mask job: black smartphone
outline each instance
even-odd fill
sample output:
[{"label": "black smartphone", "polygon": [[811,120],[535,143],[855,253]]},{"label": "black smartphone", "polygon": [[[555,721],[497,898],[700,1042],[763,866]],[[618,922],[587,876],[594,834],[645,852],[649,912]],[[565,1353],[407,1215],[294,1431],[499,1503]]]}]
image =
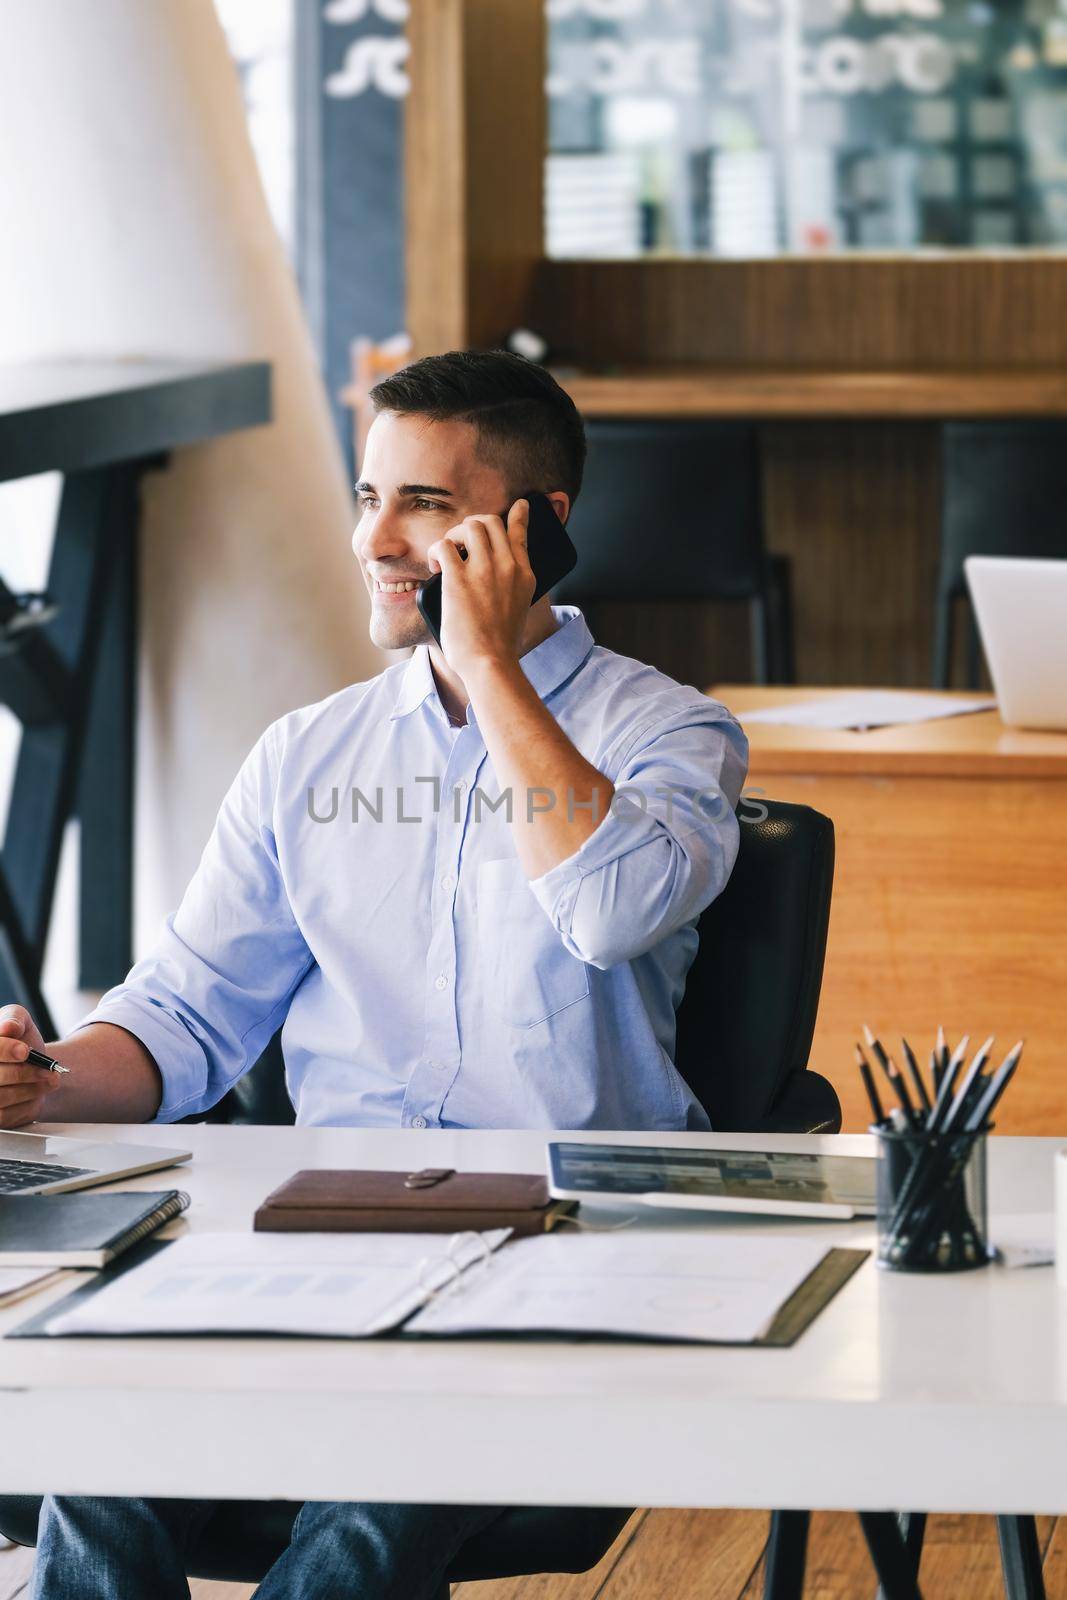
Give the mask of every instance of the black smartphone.
[{"label": "black smartphone", "polygon": [[[529,516],[527,538],[527,553],[536,582],[531,606],[574,568],[577,562],[577,551],[548,498],[540,492],[532,492],[518,497],[529,501]],[[442,576],[437,572],[416,591],[416,604],[436,643],[440,644]]]}]

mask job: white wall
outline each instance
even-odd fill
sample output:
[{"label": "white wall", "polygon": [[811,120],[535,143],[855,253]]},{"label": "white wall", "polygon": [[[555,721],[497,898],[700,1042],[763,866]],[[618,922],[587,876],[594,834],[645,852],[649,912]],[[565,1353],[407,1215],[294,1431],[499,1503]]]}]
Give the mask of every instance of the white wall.
[{"label": "white wall", "polygon": [[[37,0],[4,9],[0,75],[0,192],[4,197],[4,244],[0,252],[0,361],[77,357],[269,358],[274,365],[275,423],[177,453],[166,472],[145,479],[142,526],[142,628],[137,795],[135,956],[143,953],[195,867],[219,802],[245,752],[273,717],[378,672],[390,660],[367,639],[368,600],[351,551],[352,502],[292,276],[269,217],[249,142],[238,82],[210,0]],[[73,941],[65,935],[45,970],[46,993],[63,981]],[[0,510],[0,534],[9,534],[22,513],[11,499]]]}]

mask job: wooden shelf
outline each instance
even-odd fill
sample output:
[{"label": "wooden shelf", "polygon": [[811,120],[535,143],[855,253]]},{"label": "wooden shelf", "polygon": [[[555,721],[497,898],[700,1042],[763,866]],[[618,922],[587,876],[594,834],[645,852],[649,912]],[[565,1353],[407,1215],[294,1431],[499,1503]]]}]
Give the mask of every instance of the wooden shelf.
[{"label": "wooden shelf", "polygon": [[867,371],[697,367],[661,368],[635,366],[599,373],[560,369],[554,374],[584,414],[593,417],[821,418],[828,419],[867,418],[922,419],[1067,416],[1067,369],[1011,369]]}]

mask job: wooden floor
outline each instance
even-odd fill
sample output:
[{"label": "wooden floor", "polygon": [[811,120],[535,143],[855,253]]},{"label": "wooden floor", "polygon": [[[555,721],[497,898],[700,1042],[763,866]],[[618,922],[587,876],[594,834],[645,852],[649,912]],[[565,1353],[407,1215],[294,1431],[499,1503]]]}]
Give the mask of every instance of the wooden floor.
[{"label": "wooden floor", "polygon": [[[451,1593],[465,1600],[674,1600],[680,1596],[700,1595],[700,1600],[759,1600],[763,1578],[762,1557],[769,1522],[766,1514],[753,1512],[656,1510],[637,1512],[601,1563],[589,1573],[575,1576],[538,1576],[508,1581],[457,1586]],[[1000,1600],[1002,1590],[995,1526],[991,1518],[936,1516],[929,1523],[920,1576],[925,1600]],[[818,1513],[813,1517],[804,1600],[874,1600],[876,1587],[856,1517],[838,1513]],[[1067,1600],[1067,1519],[1038,1518],[1048,1600]],[[8,1547],[0,1551],[0,1600],[28,1594],[32,1553]],[[254,1592],[250,1586],[196,1581],[191,1584],[192,1600],[244,1600]]]}]

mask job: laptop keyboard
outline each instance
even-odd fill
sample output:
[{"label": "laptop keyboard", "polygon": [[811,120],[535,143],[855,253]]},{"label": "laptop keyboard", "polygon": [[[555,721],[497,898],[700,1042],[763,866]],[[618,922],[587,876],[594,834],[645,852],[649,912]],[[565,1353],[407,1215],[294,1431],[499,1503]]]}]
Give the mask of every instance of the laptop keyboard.
[{"label": "laptop keyboard", "polygon": [[49,1163],[37,1163],[21,1160],[0,1159],[0,1194],[11,1193],[30,1188],[38,1188],[41,1184],[91,1174],[94,1169],[82,1169]]}]

